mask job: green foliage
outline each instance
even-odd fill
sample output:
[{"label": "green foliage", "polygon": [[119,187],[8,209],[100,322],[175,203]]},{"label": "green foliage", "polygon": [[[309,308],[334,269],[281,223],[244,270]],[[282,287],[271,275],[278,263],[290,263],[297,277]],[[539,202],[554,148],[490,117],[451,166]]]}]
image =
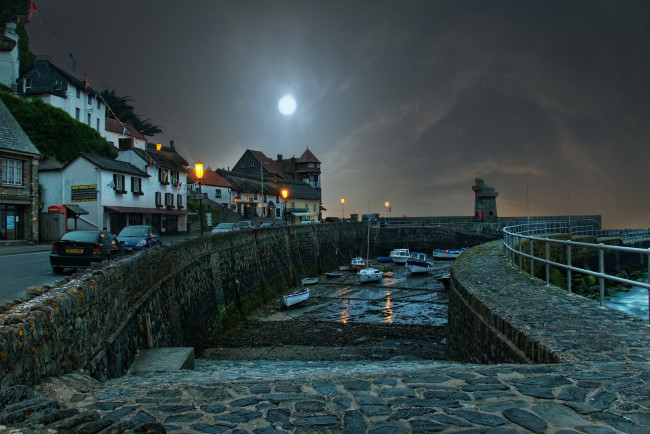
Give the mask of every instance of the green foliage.
[{"label": "green foliage", "polygon": [[11,22],[18,23],[17,29],[19,57],[20,61],[19,72],[21,75],[28,71],[33,65],[36,58],[29,49],[29,38],[25,28],[26,21],[30,6],[30,0],[0,0],[0,28],[4,28],[5,24]]},{"label": "green foliage", "polygon": [[134,100],[130,96],[121,97],[116,95],[114,90],[103,90],[101,96],[110,107],[110,113],[107,109],[107,117],[117,116],[118,119],[123,122],[128,122],[134,126],[143,136],[149,137],[162,132],[162,130],[157,126],[152,124],[149,119],[141,119],[141,117],[134,112],[134,107],[129,103]]},{"label": "green foliage", "polygon": [[66,163],[76,156],[80,151],[112,158],[117,155],[117,149],[109,142],[100,136],[98,132],[90,127],[73,119],[64,111],[48,104],[39,99],[32,100],[16,97],[6,92],[0,91],[0,97],[30,139],[41,153],[45,159],[53,157],[61,162]]},{"label": "green foliage", "polygon": [[560,288],[566,288],[566,283],[564,277],[560,271],[558,269],[551,267],[550,269],[550,273],[549,278],[550,284],[556,286]]}]

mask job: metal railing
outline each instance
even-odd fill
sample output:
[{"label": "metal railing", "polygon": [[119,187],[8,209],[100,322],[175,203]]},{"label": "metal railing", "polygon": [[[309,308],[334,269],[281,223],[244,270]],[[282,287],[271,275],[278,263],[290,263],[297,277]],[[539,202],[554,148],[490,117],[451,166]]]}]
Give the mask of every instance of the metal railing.
[{"label": "metal railing", "polygon": [[[608,245],[601,243],[591,243],[560,239],[549,238],[550,235],[580,236],[613,237],[613,231],[598,231],[590,226],[571,227],[565,222],[549,222],[508,226],[503,229],[504,239],[503,243],[505,259],[513,266],[518,266],[520,273],[524,268],[524,260],[530,260],[530,276],[534,280],[535,261],[544,264],[546,286],[550,286],[550,266],[565,269],[567,274],[567,293],[572,296],[572,272],[593,276],[599,280],[600,306],[604,308],[605,288],[605,280],[616,282],[627,285],[632,285],[645,288],[648,292],[649,316],[648,320],[650,326],[650,284],[627,279],[605,273],[605,252],[618,252],[637,253],[643,257],[648,267],[648,273],[650,277],[650,249]],[[572,264],[572,252],[574,248],[598,249],[598,271],[577,267]],[[566,263],[553,262],[550,258],[551,246],[559,246],[566,248]],[[622,238],[647,238],[650,234],[646,231],[628,231]],[[535,256],[534,243],[541,243],[544,247],[544,257]],[[524,251],[524,243],[528,241],[528,252]]]}]

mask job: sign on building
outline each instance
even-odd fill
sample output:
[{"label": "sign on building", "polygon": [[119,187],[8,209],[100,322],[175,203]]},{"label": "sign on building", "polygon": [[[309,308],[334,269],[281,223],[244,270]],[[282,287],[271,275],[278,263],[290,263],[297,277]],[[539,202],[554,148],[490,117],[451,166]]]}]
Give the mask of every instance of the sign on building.
[{"label": "sign on building", "polygon": [[77,185],[71,186],[71,202],[80,202],[97,201],[97,184],[93,185]]}]

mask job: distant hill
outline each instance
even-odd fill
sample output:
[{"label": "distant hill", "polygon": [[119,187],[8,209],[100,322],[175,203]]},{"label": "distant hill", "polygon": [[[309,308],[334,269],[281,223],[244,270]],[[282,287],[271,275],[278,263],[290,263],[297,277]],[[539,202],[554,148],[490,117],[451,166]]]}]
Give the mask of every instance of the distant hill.
[{"label": "distant hill", "polygon": [[0,97],[30,139],[42,154],[44,159],[53,158],[65,164],[80,152],[84,152],[112,158],[118,154],[117,149],[109,142],[100,136],[99,132],[85,124],[75,120],[64,111],[48,104],[39,99],[30,100],[14,96],[7,91],[0,89]]}]

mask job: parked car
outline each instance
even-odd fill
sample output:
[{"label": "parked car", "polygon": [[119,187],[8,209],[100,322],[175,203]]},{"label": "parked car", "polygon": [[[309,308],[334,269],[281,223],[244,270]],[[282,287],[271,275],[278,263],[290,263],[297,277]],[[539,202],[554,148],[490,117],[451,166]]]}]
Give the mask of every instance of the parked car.
[{"label": "parked car", "polygon": [[259,226],[259,228],[268,227],[272,227],[273,225],[273,223],[271,222],[262,222]]},{"label": "parked car", "polygon": [[288,223],[284,220],[277,220],[274,222],[274,226],[286,226]]},{"label": "parked car", "polygon": [[217,233],[235,231],[240,230],[236,223],[222,222],[224,223],[219,223],[217,226],[212,229],[212,233]]},{"label": "parked car", "polygon": [[146,225],[131,225],[122,229],[118,235],[118,241],[123,242],[127,251],[136,251],[158,245],[162,245],[162,240],[157,230],[154,226]]},{"label": "parked car", "polygon": [[119,242],[115,236],[108,231],[90,230],[79,230],[66,233],[57,241],[53,245],[50,256],[50,262],[53,268],[54,274],[62,274],[65,268],[88,268],[92,262],[101,262],[122,255],[125,251],[123,244]]},{"label": "parked car", "polygon": [[238,222],[237,223],[237,227],[238,226],[240,230],[249,229],[254,229],[255,227],[252,221],[240,221]]}]

